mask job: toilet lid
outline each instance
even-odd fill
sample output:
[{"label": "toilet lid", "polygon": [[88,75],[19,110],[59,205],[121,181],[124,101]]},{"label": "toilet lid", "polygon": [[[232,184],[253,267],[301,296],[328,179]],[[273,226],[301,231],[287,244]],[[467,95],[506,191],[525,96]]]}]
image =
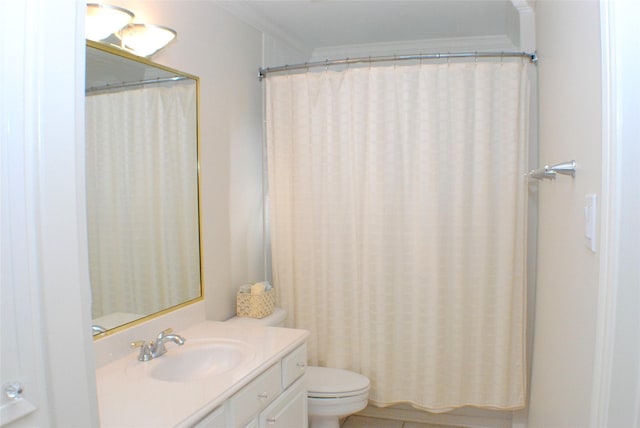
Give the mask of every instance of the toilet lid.
[{"label": "toilet lid", "polygon": [[308,366],[306,371],[307,375],[307,382],[308,396],[320,398],[341,397],[346,397],[356,395],[368,391],[370,383],[368,378],[360,374],[345,370],[332,368]]}]

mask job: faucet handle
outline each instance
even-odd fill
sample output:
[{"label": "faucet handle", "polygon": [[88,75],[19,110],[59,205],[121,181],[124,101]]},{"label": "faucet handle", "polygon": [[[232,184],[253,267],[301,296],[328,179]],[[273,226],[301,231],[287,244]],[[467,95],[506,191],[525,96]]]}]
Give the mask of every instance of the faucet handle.
[{"label": "faucet handle", "polygon": [[150,350],[150,346],[154,342],[147,343],[147,342],[143,340],[138,340],[140,341],[135,341],[130,343],[131,348],[136,348],[140,347],[140,353],[138,359],[140,361],[148,361],[152,359],[151,353]]}]

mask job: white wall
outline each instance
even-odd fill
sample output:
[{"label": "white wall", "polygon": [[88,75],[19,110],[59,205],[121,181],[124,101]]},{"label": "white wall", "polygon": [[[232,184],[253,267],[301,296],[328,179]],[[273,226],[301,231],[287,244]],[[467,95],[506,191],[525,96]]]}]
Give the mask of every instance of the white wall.
[{"label": "white wall", "polygon": [[597,1],[555,1],[539,0],[536,5],[536,24],[539,86],[539,157],[541,165],[576,159],[577,173],[575,178],[560,176],[553,182],[547,181],[539,183],[539,226],[537,288],[533,367],[528,427],[588,427],[589,422],[593,374],[599,268],[599,253],[593,253],[585,246],[583,211],[585,194],[600,194],[601,178],[601,62],[599,5]]},{"label": "white wall", "polygon": [[245,282],[263,280],[262,227],[261,84],[257,78],[262,56],[262,33],[240,21],[212,2],[200,1],[139,1],[133,0],[114,3],[132,10],[136,15],[136,21],[165,25],[176,30],[178,35],[174,42],[154,57],[153,61],[196,75],[200,77],[200,123],[201,225],[204,287],[207,319],[222,320],[235,314],[235,289]]}]

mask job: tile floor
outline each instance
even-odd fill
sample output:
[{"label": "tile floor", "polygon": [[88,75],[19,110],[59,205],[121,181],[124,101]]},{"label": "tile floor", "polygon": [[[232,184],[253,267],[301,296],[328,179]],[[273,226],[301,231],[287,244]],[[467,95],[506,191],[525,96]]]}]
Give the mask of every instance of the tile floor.
[{"label": "tile floor", "polygon": [[461,427],[457,427],[441,425],[423,423],[407,422],[367,417],[355,415],[350,416],[342,423],[341,428],[463,428]]}]

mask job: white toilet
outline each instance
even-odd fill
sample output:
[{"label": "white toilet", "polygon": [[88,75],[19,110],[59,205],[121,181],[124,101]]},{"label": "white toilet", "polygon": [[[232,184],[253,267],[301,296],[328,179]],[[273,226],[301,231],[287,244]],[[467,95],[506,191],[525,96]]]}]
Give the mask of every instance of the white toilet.
[{"label": "white toilet", "polygon": [[[370,382],[368,378],[360,374],[346,370],[320,367],[309,366],[307,369],[308,409],[310,428],[339,428],[339,419],[348,416],[365,408],[368,401]],[[233,317],[227,322],[236,322],[257,323],[269,326],[282,327],[286,316],[286,311],[281,308],[276,308],[273,314],[261,319],[241,317]]]}]

